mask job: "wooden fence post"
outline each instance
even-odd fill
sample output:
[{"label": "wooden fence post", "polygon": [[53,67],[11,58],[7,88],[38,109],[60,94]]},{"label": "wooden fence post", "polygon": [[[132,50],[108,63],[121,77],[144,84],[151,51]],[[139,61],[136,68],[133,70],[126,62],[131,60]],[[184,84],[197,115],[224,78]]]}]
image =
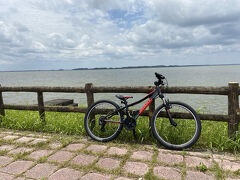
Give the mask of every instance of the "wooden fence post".
[{"label": "wooden fence post", "polygon": [[[0,91],[0,116],[5,116],[4,104],[3,100],[2,91]],[[0,117],[0,121],[1,123],[1,119]],[[1,89],[1,84],[0,87]]]},{"label": "wooden fence post", "polygon": [[45,121],[45,116],[44,103],[43,96],[43,92],[39,91],[38,93],[37,91],[38,103],[38,109],[40,118],[44,123]]},{"label": "wooden fence post", "polygon": [[87,83],[86,85],[85,83],[85,88],[87,99],[88,108],[91,104],[95,103],[94,102],[94,95],[92,91],[91,90],[91,89],[93,85],[92,83]]},{"label": "wooden fence post", "polygon": [[155,99],[152,99],[154,100],[150,103],[149,108],[149,132],[151,136],[151,121],[153,114],[155,110]]},{"label": "wooden fence post", "polygon": [[[87,104],[89,108],[94,102],[94,95],[92,91],[91,90],[91,89],[93,85],[92,83],[87,83],[85,84],[85,88],[87,99]],[[90,115],[90,119],[95,119],[95,115],[93,113]]]},{"label": "wooden fence post", "polygon": [[228,136],[233,138],[238,130],[238,118],[237,111],[239,108],[239,97],[238,93],[239,83],[237,82],[229,82],[229,86],[228,103],[228,113],[229,117],[228,128]]}]

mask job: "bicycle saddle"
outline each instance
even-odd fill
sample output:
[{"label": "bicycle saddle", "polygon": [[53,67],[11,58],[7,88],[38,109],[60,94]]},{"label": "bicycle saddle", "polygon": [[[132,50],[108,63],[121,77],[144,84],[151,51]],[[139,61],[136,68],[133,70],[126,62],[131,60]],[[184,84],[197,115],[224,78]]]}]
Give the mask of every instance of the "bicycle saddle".
[{"label": "bicycle saddle", "polygon": [[121,100],[130,99],[128,98],[133,98],[133,96],[128,96],[116,95],[117,98]]}]

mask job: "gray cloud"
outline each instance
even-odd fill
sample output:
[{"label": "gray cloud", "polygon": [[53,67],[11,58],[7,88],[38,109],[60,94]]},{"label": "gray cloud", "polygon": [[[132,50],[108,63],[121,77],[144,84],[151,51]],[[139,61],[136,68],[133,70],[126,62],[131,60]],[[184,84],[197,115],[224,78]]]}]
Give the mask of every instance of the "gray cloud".
[{"label": "gray cloud", "polygon": [[182,0],[178,1],[151,0],[146,2],[148,8],[146,12],[148,19],[145,23],[139,26],[135,26],[127,36],[130,41],[140,49],[148,48],[153,50],[154,52],[159,51],[162,49],[182,49],[195,47],[197,48],[207,46],[214,46],[218,45],[225,46],[239,44],[240,7],[240,1],[237,0],[230,3],[226,1],[186,1]]},{"label": "gray cloud", "polygon": [[[220,0],[206,1],[184,0],[175,1],[171,0],[167,1],[163,0],[125,0],[121,1],[103,0],[43,0],[39,1],[31,0],[22,1],[16,0],[0,1],[0,70],[5,70],[10,67],[16,68],[22,61],[25,69],[29,63],[29,70],[31,66],[38,67],[32,62],[37,62],[41,65],[50,62],[58,62],[58,66],[72,63],[73,68],[77,64],[91,66],[122,66],[121,62],[129,63],[129,65],[139,63],[139,65],[144,64],[146,59],[152,59],[149,63],[156,64],[159,58],[167,58],[164,62],[174,64],[174,60],[175,55],[181,59],[187,59],[186,55],[201,57],[202,56],[220,53],[222,54],[235,53],[234,60],[240,50],[240,0],[233,0],[231,2]],[[199,59],[195,63],[202,63]]]},{"label": "gray cloud", "polygon": [[216,0],[207,1],[207,0],[198,1],[190,0],[192,1],[184,0],[178,0],[180,1],[170,0],[166,1],[162,0],[150,0],[145,2],[149,8],[147,12],[150,17],[164,23],[182,26],[193,26],[206,25],[223,23],[228,22],[235,22],[240,20],[239,13],[240,15],[240,1],[238,0],[227,1],[221,0],[220,1]]},{"label": "gray cloud", "polygon": [[48,46],[54,48],[63,49],[68,48],[72,48],[76,47],[77,44],[72,39],[65,37],[61,34],[57,33],[52,33],[47,36]]}]

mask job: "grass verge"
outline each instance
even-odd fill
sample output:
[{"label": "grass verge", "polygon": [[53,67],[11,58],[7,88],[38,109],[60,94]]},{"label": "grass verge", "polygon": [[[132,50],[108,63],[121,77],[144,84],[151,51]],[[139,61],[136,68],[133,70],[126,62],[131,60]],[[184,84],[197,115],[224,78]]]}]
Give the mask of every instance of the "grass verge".
[{"label": "grass verge", "polygon": [[[46,112],[46,123],[44,123],[40,120],[38,112],[28,111],[6,110],[6,116],[2,117],[2,121],[0,125],[1,128],[6,128],[18,130],[26,130],[40,132],[61,133],[59,134],[75,135],[86,136],[83,119],[84,119],[84,114],[78,113],[66,113],[50,112]],[[227,123],[223,122],[202,121],[202,132],[200,137],[196,144],[191,148],[196,149],[208,149],[220,151],[227,151],[237,153],[240,151],[240,133],[238,133],[235,140],[228,138],[227,133]],[[115,141],[127,142],[128,143],[137,143],[158,144],[155,138],[151,134],[149,130],[149,122],[148,117],[140,117],[137,121],[136,134],[137,132],[137,139],[133,138],[132,131],[123,130],[120,135]]]}]

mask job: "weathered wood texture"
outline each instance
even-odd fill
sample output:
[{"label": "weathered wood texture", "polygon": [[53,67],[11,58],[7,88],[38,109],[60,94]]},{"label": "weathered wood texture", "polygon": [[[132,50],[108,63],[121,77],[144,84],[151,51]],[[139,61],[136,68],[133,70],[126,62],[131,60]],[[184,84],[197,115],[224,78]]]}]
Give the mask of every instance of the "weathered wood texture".
[{"label": "weathered wood texture", "polygon": [[228,103],[228,114],[230,118],[228,124],[228,135],[230,136],[234,136],[235,132],[239,131],[238,130],[238,116],[237,111],[239,108],[239,83],[235,82],[229,82],[229,86]]},{"label": "weathered wood texture", "polygon": [[[87,100],[87,104],[89,108],[94,102],[94,95],[92,91],[92,88],[93,84],[92,83],[88,83],[86,84],[85,85],[85,89]],[[93,112],[90,116],[90,119],[95,119],[95,116]]]},{"label": "weathered wood texture", "polygon": [[92,104],[94,103],[94,95],[92,91],[92,88],[93,84],[92,83],[88,83],[86,84],[85,85],[85,90],[87,98],[87,101],[88,107]]},{"label": "weathered wood texture", "polygon": [[43,93],[41,92],[37,92],[38,102],[38,109],[40,117],[44,122],[45,120],[45,115],[44,106]]},{"label": "weathered wood texture", "polygon": [[[5,92],[52,92],[71,93],[85,93],[86,91],[86,87],[58,87],[38,86],[40,87],[37,86],[33,87],[0,87],[0,91]],[[193,94],[207,94],[224,95],[228,95],[228,87],[224,86],[225,87],[211,87],[193,86],[190,86],[186,87],[169,87],[165,89],[163,89],[163,92],[168,93],[174,93]],[[95,87],[89,84],[91,84],[92,83],[88,83],[89,85],[86,84],[89,89],[87,90],[91,90],[92,93],[147,93],[153,90],[155,88],[152,86],[139,86],[131,87],[127,86],[115,87]],[[239,90],[239,95],[240,93],[240,88]]]},{"label": "weathered wood texture", "polygon": [[81,87],[56,87],[40,86],[36,86],[32,87],[28,86],[29,87],[0,87],[0,91],[5,92],[51,92],[68,93],[85,93],[85,88]]},{"label": "weathered wood texture", "polygon": [[[222,95],[227,95],[228,93],[228,87],[206,87],[194,86],[190,86],[188,87],[169,87],[165,89],[163,87],[162,91],[166,93],[173,93],[192,94],[203,94]],[[131,87],[127,86],[117,87],[94,87],[93,85],[92,90],[92,92],[95,93],[148,93],[154,89],[154,87],[152,86],[141,86]]]},{"label": "weathered wood texture", "polygon": [[[0,90],[0,116],[4,116],[5,116],[4,104],[3,99],[2,93]],[[1,121],[1,117],[0,117],[0,121]],[[1,84],[0,86],[1,88]]]},{"label": "weathered wood texture", "polygon": [[67,106],[73,104],[74,104],[74,100],[72,99],[55,99],[53,100],[45,101],[44,104],[46,106]]},{"label": "weathered wood texture", "polygon": [[[44,109],[45,111],[62,112],[70,112],[85,113],[87,109],[87,108],[68,107],[53,107],[45,106]],[[207,120],[223,122],[228,122],[229,116],[227,115],[206,114],[199,114],[201,120]],[[5,104],[4,107],[5,109],[18,110],[25,110],[34,111],[38,111],[38,106],[20,105],[11,105]],[[180,118],[188,118],[190,117],[186,114],[181,114],[177,113],[177,115],[175,113],[175,117],[178,116]],[[108,110],[101,109],[101,110],[96,111],[96,115],[97,113],[102,114],[107,113],[110,111]],[[145,110],[142,114],[142,116],[149,116],[149,110]],[[130,112],[131,113],[132,113],[131,109]],[[167,115],[163,115],[161,116],[165,116]]]},{"label": "weathered wood texture", "polygon": [[[88,107],[94,103],[94,93],[148,93],[155,88],[152,86],[143,86],[129,87],[125,86],[119,87],[94,87],[91,83],[87,83],[84,87],[50,87],[46,86],[32,87],[0,87],[0,114],[4,117],[5,113],[4,109],[27,110],[39,111],[41,119],[45,120],[45,111],[64,112],[74,112],[85,113],[87,108],[69,107],[54,107],[44,106],[43,97],[43,92],[69,93],[86,93]],[[228,95],[228,115],[210,114],[199,114],[201,120],[205,120],[218,121],[228,122],[228,130],[229,136],[233,135],[238,129],[239,114],[240,114],[239,106],[239,102],[240,88],[238,83],[229,83],[229,86],[217,87],[203,87],[199,86],[179,87],[169,87],[165,89],[162,89],[163,92],[168,93],[196,94],[222,95]],[[37,92],[38,96],[38,106],[11,105],[4,105],[3,101],[2,92]],[[149,123],[155,109],[155,104],[154,102],[149,106],[149,110],[145,110],[142,115],[145,116],[149,116]],[[188,118],[188,114],[181,114],[179,113],[174,115],[175,117],[182,118]],[[101,110],[95,113],[103,113],[105,110]]]},{"label": "weathered wood texture", "polygon": [[[79,108],[71,106],[62,107],[56,106],[49,107],[51,106],[45,106],[44,109],[45,111],[60,112],[72,112],[85,113],[87,108]],[[39,109],[37,105],[33,106],[32,104],[32,106],[28,105],[11,105],[5,104],[4,107],[5,109],[18,110],[25,110],[34,111],[38,111]]]}]

